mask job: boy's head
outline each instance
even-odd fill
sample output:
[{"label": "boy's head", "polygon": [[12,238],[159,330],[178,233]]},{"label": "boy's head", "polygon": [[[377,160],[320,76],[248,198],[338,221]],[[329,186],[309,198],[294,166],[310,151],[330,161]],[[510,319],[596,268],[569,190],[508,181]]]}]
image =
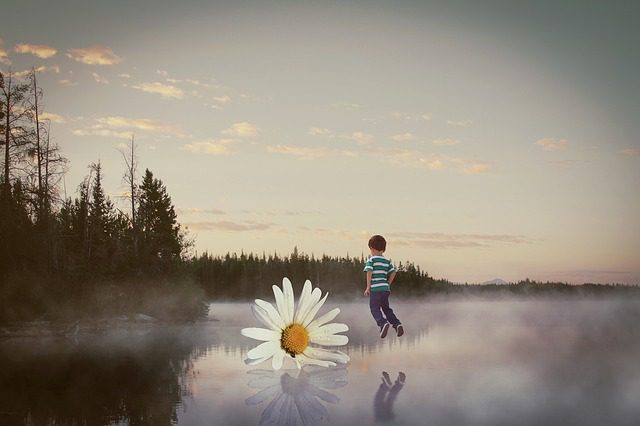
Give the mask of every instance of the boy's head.
[{"label": "boy's head", "polygon": [[384,237],[380,235],[374,235],[369,239],[368,246],[370,249],[375,250],[379,252],[384,252],[386,249],[386,241]]}]

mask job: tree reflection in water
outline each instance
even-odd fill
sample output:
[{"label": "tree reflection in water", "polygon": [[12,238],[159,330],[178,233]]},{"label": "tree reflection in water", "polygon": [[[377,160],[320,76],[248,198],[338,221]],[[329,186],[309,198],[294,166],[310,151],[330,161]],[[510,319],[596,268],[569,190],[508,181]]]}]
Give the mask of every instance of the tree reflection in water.
[{"label": "tree reflection in water", "polygon": [[261,390],[245,401],[247,405],[257,405],[267,401],[270,401],[263,411],[260,420],[260,425],[281,424],[296,424],[298,415],[303,425],[311,425],[329,420],[328,410],[322,402],[335,404],[339,403],[339,398],[328,390],[335,390],[343,387],[348,383],[346,366],[340,366],[329,368],[314,366],[305,366],[302,370],[282,370],[278,371],[266,370],[252,370],[247,373],[254,376],[247,384],[252,388]]},{"label": "tree reflection in water", "polygon": [[185,385],[186,374],[192,374],[192,361],[198,352],[191,340],[178,331],[150,331],[143,336],[125,334],[116,338],[112,336],[84,336],[77,344],[63,339],[22,339],[4,340],[0,346],[0,424],[67,425],[143,424],[170,425],[177,421],[176,409],[190,391]]}]

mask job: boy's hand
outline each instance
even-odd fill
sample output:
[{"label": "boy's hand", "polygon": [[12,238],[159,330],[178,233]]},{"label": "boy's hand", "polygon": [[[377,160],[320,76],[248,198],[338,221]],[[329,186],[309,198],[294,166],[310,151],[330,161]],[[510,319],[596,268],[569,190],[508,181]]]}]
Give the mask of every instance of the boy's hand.
[{"label": "boy's hand", "polygon": [[368,288],[366,288],[364,292],[365,297],[366,296],[370,295],[370,289]]}]

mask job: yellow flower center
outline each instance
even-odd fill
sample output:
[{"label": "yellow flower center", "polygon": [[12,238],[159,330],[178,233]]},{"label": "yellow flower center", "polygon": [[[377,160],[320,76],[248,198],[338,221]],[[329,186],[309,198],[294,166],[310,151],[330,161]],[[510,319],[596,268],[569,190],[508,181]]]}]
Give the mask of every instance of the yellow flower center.
[{"label": "yellow flower center", "polygon": [[301,354],[307,347],[309,340],[309,335],[306,329],[303,325],[294,323],[286,327],[283,331],[281,337],[281,346],[283,350],[293,357],[298,354]]}]

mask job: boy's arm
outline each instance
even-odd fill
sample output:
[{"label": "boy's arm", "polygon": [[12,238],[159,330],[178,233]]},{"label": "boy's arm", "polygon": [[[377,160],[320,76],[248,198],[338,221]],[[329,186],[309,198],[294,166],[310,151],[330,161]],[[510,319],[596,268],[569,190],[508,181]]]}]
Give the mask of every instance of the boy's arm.
[{"label": "boy's arm", "polygon": [[369,295],[371,290],[371,281],[373,272],[371,271],[366,271],[366,280],[367,286],[364,292],[364,295]]},{"label": "boy's arm", "polygon": [[396,271],[392,271],[388,277],[388,281],[390,287],[394,280],[396,275]]}]

